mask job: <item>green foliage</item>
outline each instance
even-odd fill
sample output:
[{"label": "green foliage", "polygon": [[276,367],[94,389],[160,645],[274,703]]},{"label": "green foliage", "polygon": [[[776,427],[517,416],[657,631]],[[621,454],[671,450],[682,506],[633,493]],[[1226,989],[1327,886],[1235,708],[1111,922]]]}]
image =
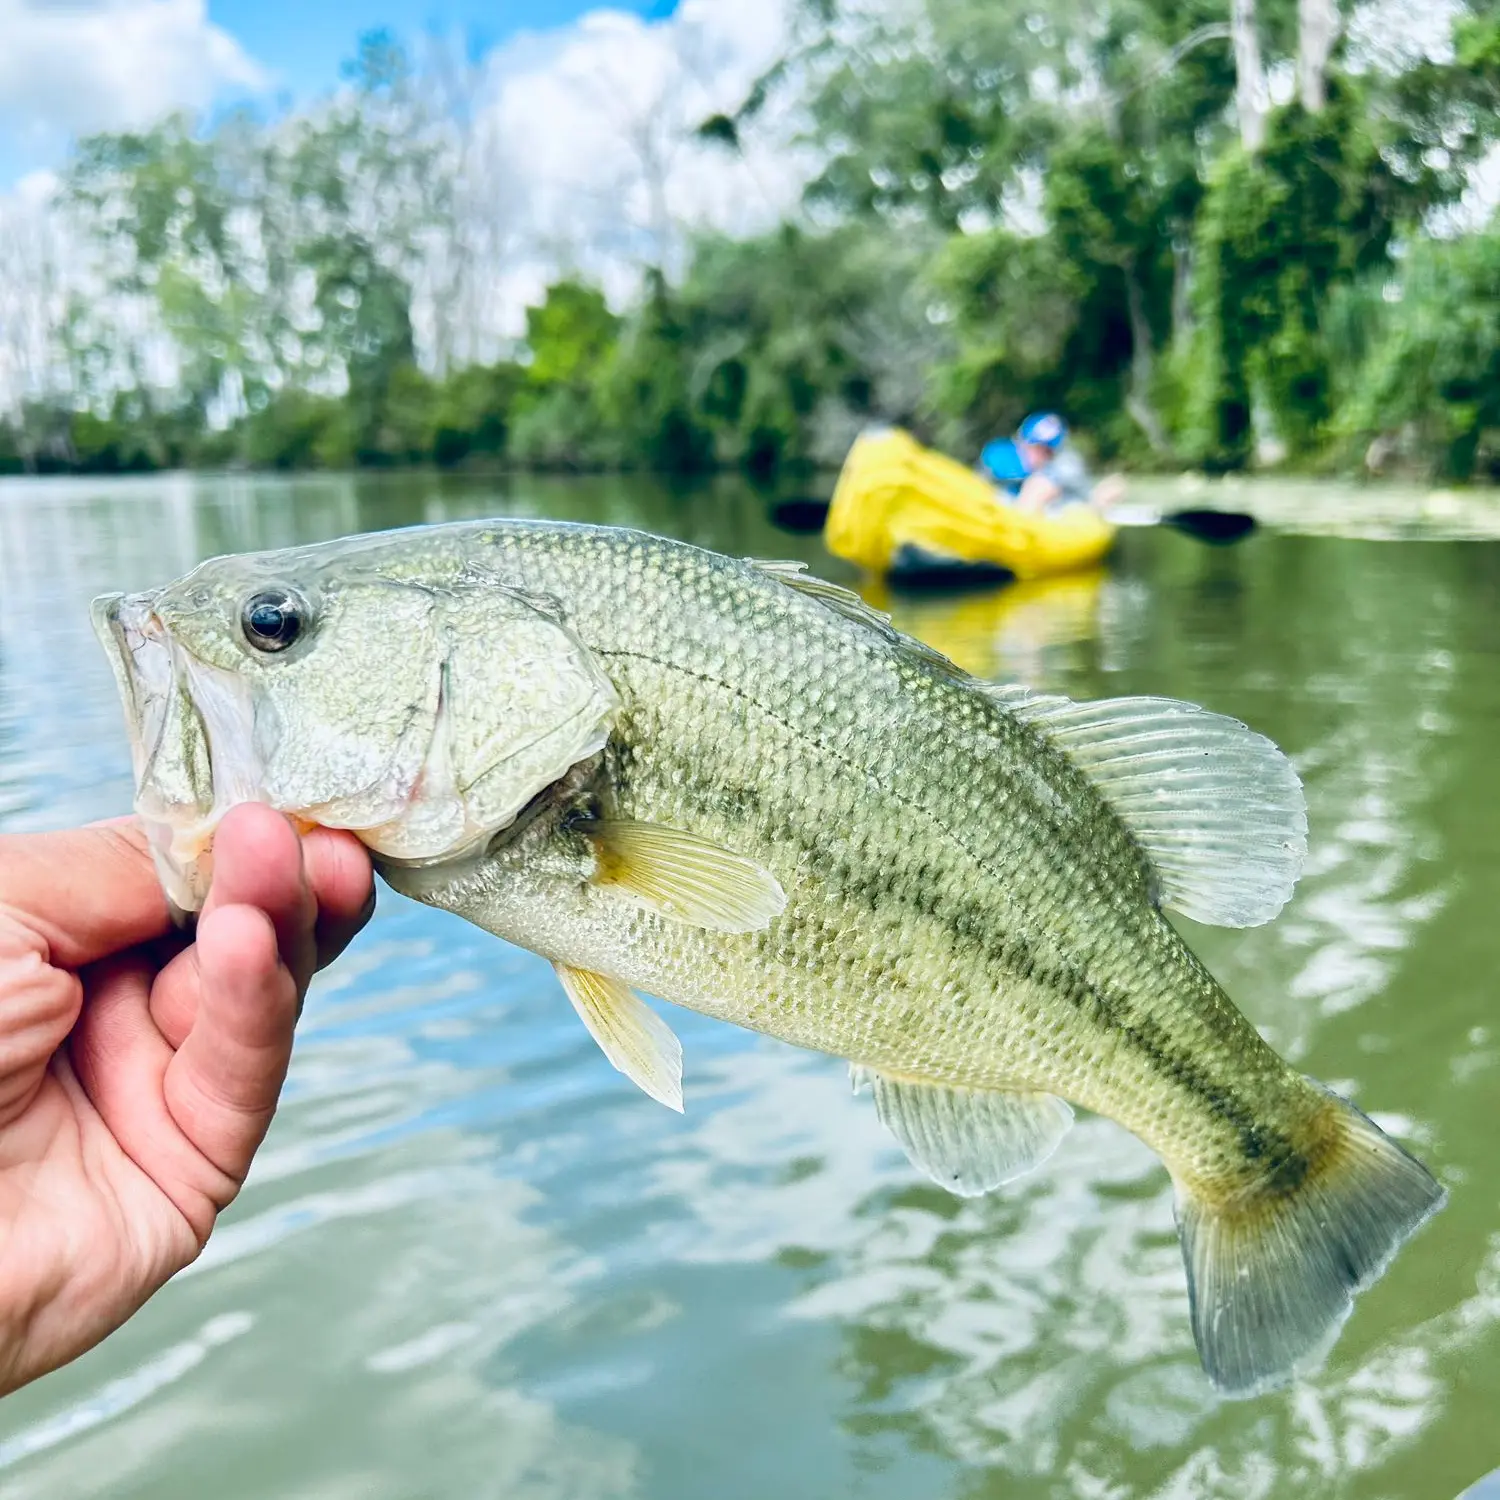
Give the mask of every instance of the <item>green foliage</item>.
[{"label": "green foliage", "polygon": [[1293,104],[1271,116],[1265,148],[1254,158],[1235,147],[1216,163],[1197,223],[1195,269],[1196,348],[1184,362],[1189,402],[1183,416],[1185,456],[1210,468],[1234,468],[1249,461],[1252,443],[1252,408],[1261,403],[1293,459],[1314,459],[1328,439],[1336,392],[1324,319],[1335,290],[1385,266],[1396,225],[1428,208],[1437,190],[1432,180],[1398,174],[1371,98],[1351,79],[1331,83],[1328,107],[1316,116]]},{"label": "green foliage", "polygon": [[289,388],[269,399],[262,409],[243,422],[237,435],[239,450],[245,462],[254,467],[280,469],[326,468],[335,469],[350,467],[354,461],[356,442],[351,409],[344,401]]},{"label": "green foliage", "polygon": [[620,320],[610,311],[600,290],[575,281],[562,281],[548,288],[542,303],[526,310],[526,345],[531,355],[527,379],[534,389],[544,391],[567,387],[581,392],[612,353],[618,337]]},{"label": "green foliage", "polygon": [[38,473],[45,474],[64,472],[76,466],[71,441],[71,425],[72,413],[52,403],[26,402],[14,416],[0,424],[0,474]]},{"label": "green foliage", "polygon": [[115,473],[143,472],[181,466],[187,459],[197,457],[196,432],[176,414],[155,412],[138,396],[121,396],[108,416],[101,418],[88,411],[73,413],[69,433],[74,465],[90,472]]},{"label": "green foliage", "polygon": [[1492,477],[1500,477],[1500,231],[1448,241],[1415,239],[1395,281],[1382,274],[1345,295],[1335,317],[1343,345],[1359,358],[1337,421],[1337,435],[1367,451],[1371,442],[1444,478],[1469,479],[1482,461]]},{"label": "green foliage", "polygon": [[509,453],[518,463],[537,468],[585,469],[605,466],[615,451],[604,421],[600,392],[616,350],[620,322],[597,289],[569,279],[547,289],[542,303],[527,310],[526,348],[531,357],[515,402],[509,437]]},{"label": "green foliage", "polygon": [[[1331,73],[1327,107],[1314,117],[1295,105],[1272,116],[1264,149],[1252,160],[1232,136],[1235,77],[1224,6],[1171,0],[1120,0],[1042,14],[1016,0],[926,0],[914,10],[860,23],[847,16],[837,49],[816,41],[804,51],[815,142],[831,155],[810,193],[843,215],[971,229],[934,270],[957,314],[961,354],[934,372],[935,401],[953,431],[971,440],[1029,405],[1058,404],[1095,433],[1101,451],[1161,460],[1165,450],[1215,468],[1237,467],[1250,460],[1257,412],[1300,460],[1320,454],[1330,432],[1334,393],[1321,319],[1333,290],[1385,260],[1394,227],[1461,193],[1465,166],[1497,135],[1500,85],[1493,15],[1459,13],[1454,65],[1417,64],[1402,72]],[[1297,44],[1296,6],[1262,0],[1256,20],[1267,64],[1292,66]],[[1041,233],[978,229],[1005,220],[1040,176]],[[981,310],[992,258],[1011,286]],[[1046,369],[1023,352],[1045,348]]]},{"label": "green foliage", "polygon": [[952,447],[972,447],[994,433],[1012,430],[1030,406],[1066,406],[1059,376],[1067,349],[1077,333],[1086,277],[1074,264],[1057,263],[1044,239],[997,231],[948,239],[932,270],[932,280],[955,332],[955,356],[934,368],[932,397],[935,410],[948,422],[943,435]]},{"label": "green foliage", "polygon": [[[372,33],[348,72],[354,86],[310,113],[268,128],[246,113],[232,114],[203,135],[183,116],[173,116],[147,132],[94,136],[81,142],[66,177],[66,199],[87,226],[111,297],[128,300],[169,337],[178,368],[169,387],[157,389],[144,368],[118,369],[119,345],[86,307],[77,309],[69,341],[75,396],[93,408],[107,403],[116,387],[150,391],[155,407],[180,406],[199,427],[212,424],[220,408],[243,401],[255,411],[263,399],[290,386],[327,390],[346,383],[356,409],[354,452],[380,456],[383,440],[374,426],[393,369],[412,360],[411,282],[423,238],[441,218],[443,175],[435,170],[435,123],[415,92],[404,54],[384,33]],[[134,362],[139,348],[131,343],[124,352]]]},{"label": "green foliage", "polygon": [[1002,229],[951,238],[931,269],[932,280],[953,319],[958,355],[933,370],[933,400],[950,443],[969,449],[997,431],[1009,431],[1028,408],[1052,407],[1067,411],[1106,456],[1144,456],[1148,439],[1125,409],[1127,393],[1136,381],[1137,323],[1153,346],[1170,335],[1174,266],[1167,225],[1172,206],[1131,168],[1128,159],[1104,133],[1087,130],[1054,155],[1044,201],[1053,228],[1048,235],[1021,235]]},{"label": "green foliage", "polygon": [[526,375],[523,369],[511,362],[490,366],[472,366],[457,371],[437,387],[432,411],[431,458],[439,465],[452,466],[469,459],[497,461],[506,451],[510,413]]},{"label": "green foliage", "polygon": [[931,232],[909,229],[901,236],[877,226],[843,226],[822,234],[785,224],[751,241],[711,239],[701,243],[678,298],[689,398],[698,423],[711,434],[715,460],[760,472],[839,461],[859,428],[873,420],[920,422],[925,410],[923,372],[948,342],[929,320],[924,273],[936,241]]},{"label": "green foliage", "polygon": [[435,446],[437,391],[433,381],[411,362],[395,364],[382,373],[378,387],[366,387],[367,421],[360,429],[356,458],[363,464],[408,464],[424,462],[431,457]]},{"label": "green foliage", "polygon": [[686,473],[710,468],[714,460],[712,438],[701,402],[695,407],[690,377],[696,349],[682,311],[663,278],[653,275],[646,297],[625,328],[602,383],[600,415],[618,443],[620,452],[643,466],[667,472]]},{"label": "green foliage", "polygon": [[[1226,40],[1212,25],[1224,21],[1223,7],[1214,0],[1105,0],[1086,6],[1039,9],[1023,0],[927,0],[912,9],[846,13],[836,47],[817,25],[801,65],[811,81],[807,101],[814,143],[828,152],[828,163],[810,188],[814,199],[849,214],[908,217],[917,212],[945,230],[998,220],[1025,187],[1024,173],[1053,168],[1055,152],[1078,130],[1109,133],[1125,156],[1149,163],[1156,188],[1194,177],[1200,141],[1222,136],[1235,82]],[[1263,26],[1283,33],[1294,7],[1285,0],[1263,3]],[[1181,49],[1207,25],[1211,33]]]},{"label": "green foliage", "polygon": [[[67,176],[66,195],[106,251],[113,292],[151,302],[178,352],[177,399],[202,420],[231,368],[257,383],[261,374],[248,350],[256,335],[246,290],[255,270],[228,225],[239,204],[235,182],[240,136],[233,124],[216,140],[197,137],[188,118],[177,114],[148,132],[96,136],[82,140]],[[90,361],[95,338],[83,330],[77,379],[80,390],[91,395],[99,360]],[[143,370],[131,369],[132,385],[147,385]]]},{"label": "green foliage", "polygon": [[[1026,260],[1027,293],[1047,303],[1044,330],[1056,334],[1056,287],[1073,299],[1068,336],[1050,351],[1056,363],[1034,383],[998,358],[989,385],[976,379],[975,349],[936,376],[938,404],[957,430],[972,435],[993,418],[994,382],[1013,380],[999,406],[1007,411],[1050,399],[1094,429],[1105,452],[1138,452],[1163,441],[1153,411],[1155,354],[1172,332],[1176,260],[1190,241],[1205,157],[1225,145],[1235,78],[1220,3],[1208,0],[1111,0],[1082,9],[1040,12],[1019,0],[925,0],[915,20],[870,22],[827,67],[810,58],[816,139],[835,153],[811,193],[842,212],[905,221],[915,213],[950,231],[1000,229],[1033,194],[1040,174],[1046,231]],[[1262,25],[1275,36],[1286,33],[1293,6],[1274,0],[1263,6]],[[987,341],[1014,347],[1023,310],[1006,310]],[[954,407],[970,386],[982,403],[965,413]],[[940,278],[951,288],[952,267],[939,267]]]},{"label": "green foliage", "polygon": [[[820,168],[806,191],[807,213],[747,240],[705,237],[672,279],[649,267],[623,316],[576,278],[549,286],[506,359],[463,368],[454,355],[466,342],[432,310],[453,267],[475,253],[457,210],[463,122],[387,32],[364,37],[340,93],[281,121],[234,113],[199,131],[185,117],[80,143],[67,176],[67,200],[86,237],[103,296],[73,299],[56,337],[68,380],[0,425],[0,469],[125,471],[176,464],[235,463],[271,468],[428,463],[693,471],[728,465],[759,473],[837,463],[862,425],[896,421],[964,456],[1035,407],[1062,409],[1104,459],[1237,469],[1270,437],[1299,465],[1360,462],[1366,450],[1456,476],[1484,470],[1496,441],[1494,234],[1430,240],[1431,212],[1459,199],[1471,164],[1500,136],[1500,11],[1478,3],[1452,17],[1452,59],[1368,66],[1335,52],[1322,110],[1277,109],[1253,155],[1239,141],[1234,55],[1223,0],[1092,0],[1039,10],[1028,0],[923,0],[877,8],[802,0],[789,48],[735,109],[702,122],[696,139],[733,153],[774,94],[787,95]],[[1297,0],[1256,0],[1256,26],[1268,69],[1290,72],[1297,50]]]}]

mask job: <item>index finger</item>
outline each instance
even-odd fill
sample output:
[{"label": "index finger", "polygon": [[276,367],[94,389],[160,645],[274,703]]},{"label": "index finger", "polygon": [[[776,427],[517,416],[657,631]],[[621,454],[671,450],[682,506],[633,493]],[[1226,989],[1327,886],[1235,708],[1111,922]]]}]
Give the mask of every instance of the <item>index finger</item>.
[{"label": "index finger", "polygon": [[143,830],[137,820],[129,819],[85,828],[0,837],[0,908],[6,908],[46,942],[51,963],[73,969],[172,931],[172,923]]}]

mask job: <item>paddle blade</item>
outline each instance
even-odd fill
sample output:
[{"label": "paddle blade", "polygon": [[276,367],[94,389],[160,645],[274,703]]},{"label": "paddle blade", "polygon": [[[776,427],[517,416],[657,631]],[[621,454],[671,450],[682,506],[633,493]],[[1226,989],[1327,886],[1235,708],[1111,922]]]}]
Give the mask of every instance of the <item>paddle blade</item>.
[{"label": "paddle blade", "polygon": [[770,520],[779,528],[795,534],[813,534],[821,531],[827,518],[830,502],[809,496],[789,497],[773,505],[770,512]]},{"label": "paddle blade", "polygon": [[1244,513],[1193,508],[1165,514],[1160,522],[1208,544],[1225,545],[1237,542],[1254,530],[1257,523],[1253,517]]}]

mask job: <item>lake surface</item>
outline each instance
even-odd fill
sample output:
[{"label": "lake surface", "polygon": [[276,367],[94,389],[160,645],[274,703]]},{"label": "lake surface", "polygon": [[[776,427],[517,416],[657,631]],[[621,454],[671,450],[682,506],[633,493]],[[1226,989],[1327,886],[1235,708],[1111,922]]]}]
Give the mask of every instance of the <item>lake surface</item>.
[{"label": "lake surface", "polygon": [[[954,1200],[917,1177],[836,1062],[676,1011],[686,1057],[687,1116],[656,1107],[603,1061],[542,961],[384,890],[370,929],[311,992],[281,1112],[247,1186],[201,1258],[101,1349],[0,1404],[0,1494],[4,1499],[607,1500],[996,1500],[1323,1496],[1447,1500],[1500,1463],[1500,1017],[1496,973],[1500,947],[1500,543],[1257,535],[1227,550],[1158,530],[1129,532],[1100,574],[941,599],[870,597],[971,670],[1081,696],[1178,695],[1248,720],[1291,754],[1309,791],[1311,857],[1294,901],[1269,928],[1189,931],[1194,946],[1274,1046],[1408,1140],[1451,1189],[1452,1201],[1358,1305],[1325,1369],[1290,1391],[1238,1404],[1214,1397],[1194,1356],[1167,1176],[1147,1150],[1107,1121],[1086,1117],[1034,1176],[985,1200]],[[43,829],[125,810],[131,794],[127,747],[112,683],[85,614],[93,593],[163,582],[204,556],[421,521],[521,512],[640,525],[739,554],[805,557],[829,577],[848,578],[815,539],[776,534],[755,497],[731,482],[683,492],[630,480],[470,482],[408,476],[379,479],[0,482],[0,830]]]}]

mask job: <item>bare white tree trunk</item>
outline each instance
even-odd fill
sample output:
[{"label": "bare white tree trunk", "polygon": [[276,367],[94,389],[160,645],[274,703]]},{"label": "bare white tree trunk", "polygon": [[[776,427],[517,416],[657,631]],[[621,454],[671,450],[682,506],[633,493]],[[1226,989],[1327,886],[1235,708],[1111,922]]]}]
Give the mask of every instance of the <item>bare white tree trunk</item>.
[{"label": "bare white tree trunk", "polygon": [[1326,74],[1328,61],[1339,33],[1340,21],[1337,0],[1299,0],[1299,40],[1298,67],[1299,89],[1302,106],[1310,114],[1320,113],[1326,105]]},{"label": "bare white tree trunk", "polygon": [[1141,429],[1154,452],[1165,453],[1169,446],[1162,424],[1152,402],[1151,388],[1154,380],[1154,355],[1150,325],[1146,316],[1143,294],[1133,266],[1129,264],[1123,268],[1132,338],[1132,359],[1130,384],[1125,403],[1126,411]]},{"label": "bare white tree trunk", "polygon": [[1264,141],[1268,96],[1257,31],[1255,0],[1231,0],[1231,26],[1236,68],[1236,106],[1241,142],[1247,152],[1258,153]]},{"label": "bare white tree trunk", "polygon": [[1191,330],[1192,318],[1191,296],[1192,290],[1192,242],[1187,233],[1174,238],[1172,250],[1173,258],[1173,281],[1171,305],[1172,337],[1174,342],[1188,336]]},{"label": "bare white tree trunk", "polygon": [[63,252],[61,230],[50,200],[28,201],[16,192],[0,200],[0,416],[17,410],[28,400],[46,399],[57,394],[62,384],[62,361],[59,344],[68,291],[61,267]]}]

